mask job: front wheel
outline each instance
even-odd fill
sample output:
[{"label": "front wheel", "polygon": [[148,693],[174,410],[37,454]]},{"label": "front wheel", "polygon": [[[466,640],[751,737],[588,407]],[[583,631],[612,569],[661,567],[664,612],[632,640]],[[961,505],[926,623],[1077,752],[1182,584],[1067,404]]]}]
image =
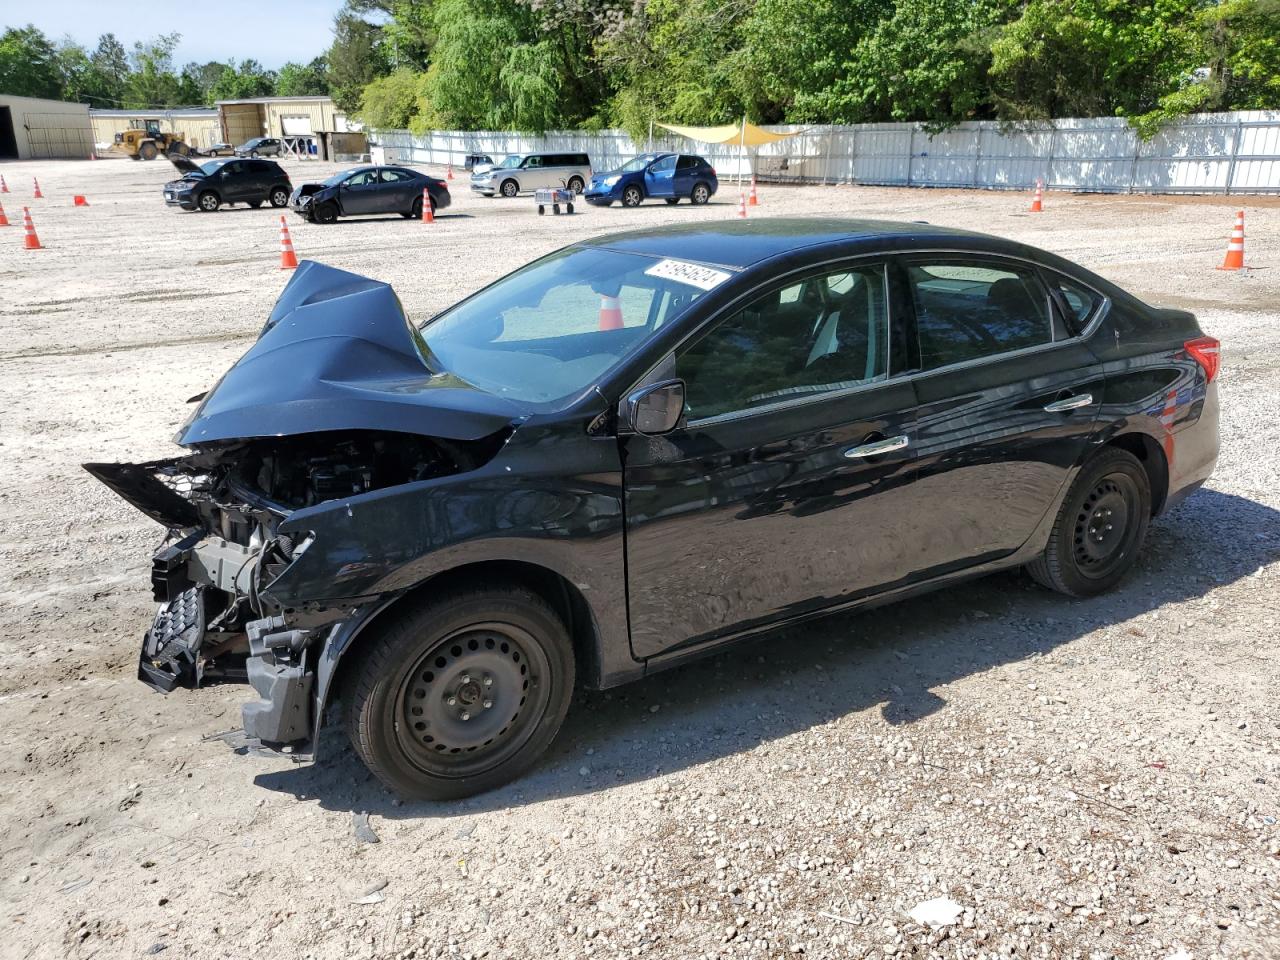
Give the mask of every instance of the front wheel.
[{"label": "front wheel", "polygon": [[313,208],[312,213],[312,220],[317,223],[324,224],[331,224],[337,221],[338,211],[336,205],[331,202],[324,202]]},{"label": "front wheel", "polygon": [[205,191],[198,196],[197,203],[198,209],[204,212],[215,212],[221,204],[220,199],[217,194],[211,191]]},{"label": "front wheel", "polygon": [[1086,464],[1071,487],[1061,507],[1043,554],[1028,566],[1029,574],[1042,585],[1070,596],[1087,598],[1115,587],[1133,565],[1144,540],[1151,514],[1152,495],[1148,477],[1140,462],[1129,452],[1109,447]]},{"label": "front wheel", "polygon": [[452,800],[490,790],[518,776],[546,750],[558,731],[569,706],[574,683],[573,647],[564,623],[541,597],[523,588],[457,590],[397,612],[369,639],[349,678],[345,708],[348,731],[353,747],[370,770],[391,790],[407,798]]},{"label": "front wheel", "polygon": [[625,207],[635,207],[639,206],[643,199],[643,194],[640,188],[635,185],[630,185],[625,188],[621,198],[622,205]]},{"label": "front wheel", "polygon": [[513,198],[517,196],[519,192],[519,186],[517,182],[509,179],[503,182],[501,186],[501,194],[507,198]]}]

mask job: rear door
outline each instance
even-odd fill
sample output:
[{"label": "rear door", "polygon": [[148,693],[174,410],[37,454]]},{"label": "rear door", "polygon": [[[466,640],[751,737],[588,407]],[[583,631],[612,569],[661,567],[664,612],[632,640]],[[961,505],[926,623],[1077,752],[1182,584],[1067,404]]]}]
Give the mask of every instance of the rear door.
[{"label": "rear door", "polygon": [[381,192],[378,205],[380,212],[391,213],[408,213],[412,207],[415,196],[420,196],[420,189],[417,185],[418,181],[409,172],[390,168],[383,168],[380,173],[381,181]]},{"label": "rear door", "polygon": [[1036,267],[1024,261],[958,254],[904,257],[899,261],[915,322],[920,373],[913,378],[919,403],[917,426],[917,500],[923,509],[919,564],[922,575],[934,575],[1008,555],[1022,546],[1054,503],[1071,470],[1083,455],[1099,414],[1103,383],[1101,366],[1067,324]]},{"label": "rear door", "polygon": [[669,155],[656,161],[647,168],[644,175],[646,196],[665,198],[675,196],[675,185],[676,155]]},{"label": "rear door", "polygon": [[717,323],[697,341],[679,350],[663,378],[673,374],[686,382],[687,422],[666,436],[623,438],[629,611],[634,655],[647,658],[684,644],[708,641],[771,621],[819,609],[907,577],[910,571],[909,529],[915,398],[909,378],[895,375],[889,340],[889,275],[883,262],[859,261],[781,284]]},{"label": "rear door", "polygon": [[699,160],[696,156],[682,155],[677,159],[674,182],[673,195],[682,198],[690,196],[700,168]]}]

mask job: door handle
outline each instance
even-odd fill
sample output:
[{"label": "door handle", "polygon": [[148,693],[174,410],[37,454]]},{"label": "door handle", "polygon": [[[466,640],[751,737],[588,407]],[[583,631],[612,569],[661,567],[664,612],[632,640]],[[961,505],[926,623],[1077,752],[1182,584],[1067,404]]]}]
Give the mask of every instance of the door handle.
[{"label": "door handle", "polygon": [[909,437],[905,435],[893,437],[879,440],[852,447],[844,451],[844,457],[851,459],[858,459],[874,457],[904,449],[909,446]]},{"label": "door handle", "polygon": [[1044,408],[1045,412],[1056,413],[1062,413],[1089,406],[1093,404],[1092,394],[1079,394],[1049,403]]}]

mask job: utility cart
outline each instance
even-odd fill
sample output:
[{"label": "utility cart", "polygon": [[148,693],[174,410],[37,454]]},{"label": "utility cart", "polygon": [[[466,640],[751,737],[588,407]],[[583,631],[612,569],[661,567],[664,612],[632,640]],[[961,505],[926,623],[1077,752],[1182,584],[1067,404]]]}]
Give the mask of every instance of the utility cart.
[{"label": "utility cart", "polygon": [[540,188],[535,190],[534,194],[538,215],[545,215],[547,205],[551,207],[553,214],[558,215],[562,204],[565,206],[567,214],[573,214],[575,196],[574,191],[567,188]]}]

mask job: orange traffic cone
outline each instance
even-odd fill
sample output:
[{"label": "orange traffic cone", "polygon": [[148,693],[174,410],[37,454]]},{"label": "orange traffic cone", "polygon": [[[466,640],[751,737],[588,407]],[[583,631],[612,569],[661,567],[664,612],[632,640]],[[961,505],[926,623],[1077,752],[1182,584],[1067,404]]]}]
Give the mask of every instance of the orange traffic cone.
[{"label": "orange traffic cone", "polygon": [[1028,212],[1043,212],[1042,202],[1043,196],[1043,181],[1038,179],[1036,182],[1036,188],[1033,200]]},{"label": "orange traffic cone", "polygon": [[623,321],[619,298],[615,296],[602,295],[600,308],[598,329],[602,331],[623,329]]},{"label": "orange traffic cone", "polygon": [[423,223],[434,223],[434,218],[433,205],[427,188],[424,187],[422,201],[422,215],[421,219]]},{"label": "orange traffic cone", "polygon": [[30,250],[43,249],[35,230],[34,226],[28,207],[23,207],[24,241],[24,248]]},{"label": "orange traffic cone", "polygon": [[1225,258],[1223,264],[1216,269],[1228,271],[1238,270],[1244,268],[1244,210],[1237,212],[1235,222],[1231,233]]},{"label": "orange traffic cone", "polygon": [[746,192],[740,192],[740,201],[738,207],[737,216],[740,218],[747,218],[747,211]]},{"label": "orange traffic cone", "polygon": [[86,197],[83,195],[74,195],[73,200],[73,205],[75,206],[82,207],[89,206]]},{"label": "orange traffic cone", "polygon": [[10,224],[8,220],[4,210],[2,204],[0,204],[0,226],[9,226]]},{"label": "orange traffic cone", "polygon": [[6,194],[10,192],[4,179],[3,175],[0,175],[0,193],[4,193]]},{"label": "orange traffic cone", "polygon": [[751,183],[749,195],[749,205],[754,206],[758,205],[758,201],[756,181],[756,177],[753,173],[751,180]]},{"label": "orange traffic cone", "polygon": [[453,180],[454,178],[453,172],[451,163],[447,167],[447,175],[446,180]]},{"label": "orange traffic cone", "polygon": [[280,220],[281,231],[280,236],[281,247],[280,262],[280,269],[294,269],[299,265],[295,254],[285,217],[281,215]]},{"label": "orange traffic cone", "polygon": [[34,189],[33,197],[39,199],[44,198],[40,188],[37,178],[33,177]]}]

